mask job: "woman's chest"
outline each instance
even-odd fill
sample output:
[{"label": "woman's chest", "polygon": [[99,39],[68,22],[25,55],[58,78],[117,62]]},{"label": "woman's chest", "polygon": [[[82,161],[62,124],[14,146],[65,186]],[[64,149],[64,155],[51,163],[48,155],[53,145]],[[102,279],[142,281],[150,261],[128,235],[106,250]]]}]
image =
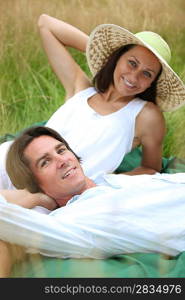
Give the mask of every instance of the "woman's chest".
[{"label": "woman's chest", "polygon": [[105,101],[101,95],[97,93],[92,97],[87,100],[87,103],[91,109],[92,109],[97,113],[103,116],[106,115],[113,113],[114,113],[120,110],[128,104],[122,101]]}]

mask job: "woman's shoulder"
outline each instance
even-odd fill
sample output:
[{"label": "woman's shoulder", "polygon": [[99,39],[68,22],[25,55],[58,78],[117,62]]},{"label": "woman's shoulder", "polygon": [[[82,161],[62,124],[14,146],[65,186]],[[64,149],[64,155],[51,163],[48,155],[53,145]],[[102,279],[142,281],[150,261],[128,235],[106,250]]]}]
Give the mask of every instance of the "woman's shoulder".
[{"label": "woman's shoulder", "polygon": [[143,109],[142,110],[139,114],[137,118],[137,122],[140,127],[145,129],[145,130],[153,128],[152,130],[156,129],[157,130],[165,131],[165,119],[163,114],[159,107],[155,104],[151,102],[147,102]]},{"label": "woman's shoulder", "polygon": [[152,117],[156,118],[154,117],[159,117],[163,118],[163,114],[159,107],[160,106],[158,106],[155,104],[151,102],[149,102],[147,101],[141,112],[141,115],[145,115],[145,117],[148,116]]}]

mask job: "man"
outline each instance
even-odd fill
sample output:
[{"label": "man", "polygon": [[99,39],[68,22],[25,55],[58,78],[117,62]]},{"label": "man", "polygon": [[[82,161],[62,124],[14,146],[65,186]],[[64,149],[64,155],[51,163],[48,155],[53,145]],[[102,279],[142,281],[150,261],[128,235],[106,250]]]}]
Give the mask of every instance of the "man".
[{"label": "man", "polygon": [[[126,175],[101,175],[93,181],[84,175],[79,159],[72,151],[67,143],[54,131],[46,127],[35,127],[27,130],[13,143],[7,158],[7,169],[14,185],[20,189],[27,188],[31,193],[44,192],[55,200],[60,208],[52,211],[49,215],[41,214],[37,212],[8,202],[2,197],[0,201],[0,239],[26,247],[47,256],[51,256],[63,258],[106,258],[113,255],[137,252],[158,252],[174,256],[185,250],[185,238],[184,234],[185,224],[184,214],[185,208],[185,174],[163,174],[130,176]],[[176,220],[175,224],[172,220]]]}]

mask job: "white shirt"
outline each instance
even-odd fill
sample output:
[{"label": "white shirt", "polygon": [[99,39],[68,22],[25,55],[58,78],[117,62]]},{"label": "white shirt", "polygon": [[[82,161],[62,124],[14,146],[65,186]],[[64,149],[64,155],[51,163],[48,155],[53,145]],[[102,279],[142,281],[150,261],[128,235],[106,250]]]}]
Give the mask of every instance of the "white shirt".
[{"label": "white shirt", "polygon": [[3,198],[0,198],[0,239],[27,247],[36,249],[35,251],[47,256],[51,256],[63,258],[83,258],[87,257],[99,259],[108,257],[113,255],[140,252],[144,253],[153,252],[162,253],[170,255],[176,255],[185,250],[185,220],[184,216],[185,208],[185,173],[172,174],[140,175],[133,176],[123,175],[107,175],[100,177],[96,180],[97,186],[87,190],[83,194],[76,196],[64,207],[59,208],[48,215],[41,214],[32,210],[26,209],[17,205],[5,202]]}]

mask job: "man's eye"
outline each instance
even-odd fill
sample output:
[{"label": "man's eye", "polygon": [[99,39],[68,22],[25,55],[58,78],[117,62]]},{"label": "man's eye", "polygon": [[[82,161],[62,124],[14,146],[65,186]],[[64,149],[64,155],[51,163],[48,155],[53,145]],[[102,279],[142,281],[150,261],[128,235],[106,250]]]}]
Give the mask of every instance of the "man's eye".
[{"label": "man's eye", "polygon": [[144,71],[143,73],[145,77],[150,78],[152,77],[151,73],[147,71]]},{"label": "man's eye", "polygon": [[137,63],[135,61],[131,60],[128,61],[129,63],[132,67],[136,67],[137,65]]},{"label": "man's eye", "polygon": [[60,154],[61,154],[67,149],[65,148],[61,148],[59,149],[58,149],[57,153]]},{"label": "man's eye", "polygon": [[49,160],[47,159],[45,160],[43,160],[40,165],[41,167],[42,168],[46,166],[49,162]]}]

